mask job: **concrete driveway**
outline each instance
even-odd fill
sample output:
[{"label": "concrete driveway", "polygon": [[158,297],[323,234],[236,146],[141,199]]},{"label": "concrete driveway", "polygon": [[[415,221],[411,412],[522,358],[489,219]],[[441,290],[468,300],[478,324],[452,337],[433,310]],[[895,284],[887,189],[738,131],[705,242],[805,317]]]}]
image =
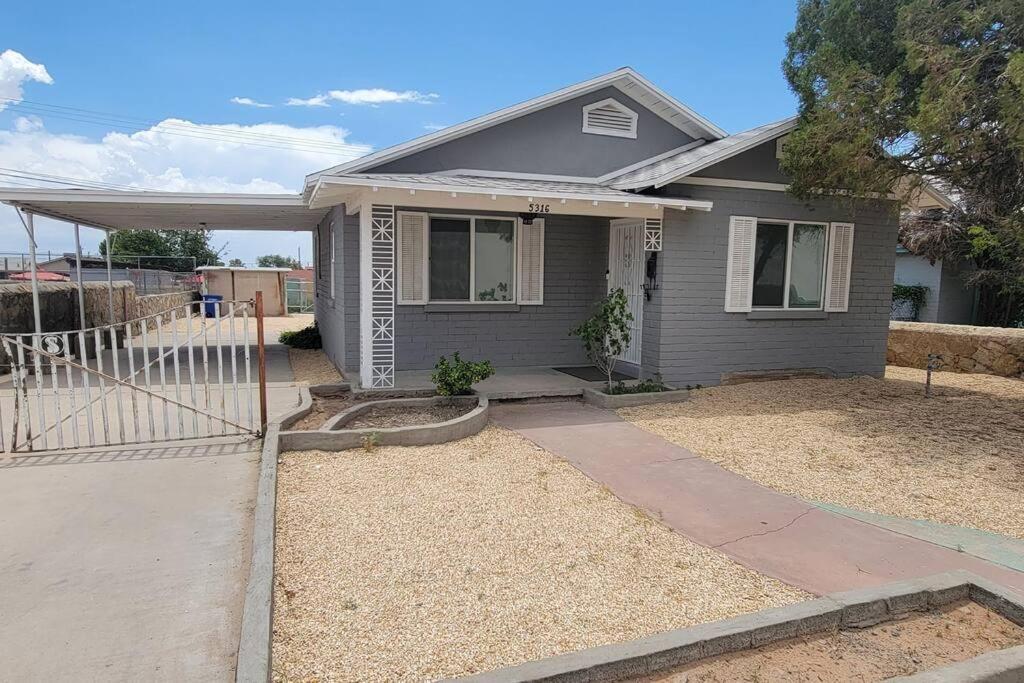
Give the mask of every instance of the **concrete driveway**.
[{"label": "concrete driveway", "polygon": [[[233,678],[250,557],[253,514],[262,441],[253,437],[220,437],[81,450],[0,457],[0,680],[102,681],[227,681]],[[293,384],[286,348],[268,346],[268,374],[278,381],[267,389],[271,415],[298,405],[299,391]]]},{"label": "concrete driveway", "polygon": [[223,681],[232,678],[248,564],[260,441],[251,439],[228,438],[205,443],[163,444],[56,455],[21,456],[0,462],[0,495],[5,513],[0,517],[0,613],[0,659],[6,680],[188,680]]}]

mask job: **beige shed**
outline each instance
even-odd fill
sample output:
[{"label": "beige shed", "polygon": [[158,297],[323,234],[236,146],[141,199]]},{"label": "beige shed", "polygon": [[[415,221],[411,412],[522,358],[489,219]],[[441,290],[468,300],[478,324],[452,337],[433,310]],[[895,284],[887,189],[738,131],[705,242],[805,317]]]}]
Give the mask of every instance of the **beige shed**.
[{"label": "beige shed", "polygon": [[285,301],[285,278],[291,269],[283,268],[241,268],[214,266],[205,266],[196,269],[204,277],[204,293],[222,296],[225,301],[234,300],[248,300],[254,298],[256,291],[263,291],[264,316],[286,316]]}]

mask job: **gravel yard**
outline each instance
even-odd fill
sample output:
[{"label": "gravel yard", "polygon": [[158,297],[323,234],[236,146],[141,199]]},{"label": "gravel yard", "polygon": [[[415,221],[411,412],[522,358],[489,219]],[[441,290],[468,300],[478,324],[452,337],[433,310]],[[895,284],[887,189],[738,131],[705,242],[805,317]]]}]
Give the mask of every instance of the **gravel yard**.
[{"label": "gravel yard", "polygon": [[693,392],[689,402],[624,409],[618,412],[626,419],[742,475],[787,494],[888,515],[931,520],[1024,538],[1024,381],[991,376],[940,372],[933,375],[934,397],[923,398],[924,370],[889,366],[885,379],[793,380],[715,387]]},{"label": "gravel yard", "polygon": [[574,650],[624,640],[805,599],[805,594],[737,565],[723,555],[688,541],[620,500],[569,465],[507,430],[492,425],[476,436],[450,444],[410,448],[391,447],[335,453],[307,452],[282,454],[279,469],[273,653],[275,680],[368,681],[426,680],[472,673]]},{"label": "gravel yard", "polygon": [[303,349],[289,348],[289,358],[296,382],[311,385],[319,384],[336,383],[344,379],[322,350],[318,349]]}]

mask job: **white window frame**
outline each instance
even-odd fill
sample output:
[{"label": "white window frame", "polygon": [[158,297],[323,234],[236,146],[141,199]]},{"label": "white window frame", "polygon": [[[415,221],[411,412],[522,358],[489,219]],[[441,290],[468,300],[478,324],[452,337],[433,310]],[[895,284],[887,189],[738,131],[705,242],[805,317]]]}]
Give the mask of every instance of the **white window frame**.
[{"label": "white window frame", "polygon": [[[517,292],[518,258],[519,220],[517,216],[503,215],[482,215],[427,213],[427,228],[426,232],[427,248],[427,260],[425,274],[425,278],[426,304],[462,305],[486,305],[513,306],[517,305],[518,290]],[[434,218],[470,220],[470,276],[469,280],[470,300],[456,300],[434,299],[430,290],[430,264],[431,260],[430,245],[431,222]],[[511,221],[513,225],[512,260],[512,268],[510,288],[511,299],[507,301],[494,301],[476,300],[476,266],[475,259],[476,223],[477,219],[492,220],[504,220]]]},{"label": "white window frame", "polygon": [[[632,109],[626,106],[614,98],[608,98],[583,106],[582,111],[582,133],[636,139],[638,126],[638,113]],[[604,128],[596,128],[589,125],[588,118],[590,111],[603,107],[611,104],[630,116],[631,120],[631,125],[628,131],[611,130]]]},{"label": "white window frame", "polygon": [[[825,304],[825,296],[829,265],[829,254],[830,222],[810,220],[788,220],[757,217],[755,226],[753,257],[756,263],[757,230],[762,224],[787,225],[786,259],[784,272],[783,293],[783,306],[757,306],[753,304],[754,276],[751,276],[750,294],[751,310],[758,311],[823,311]],[[824,232],[823,254],[821,280],[819,291],[820,306],[814,308],[789,306],[791,268],[792,264],[794,226],[797,224],[821,226]]]}]

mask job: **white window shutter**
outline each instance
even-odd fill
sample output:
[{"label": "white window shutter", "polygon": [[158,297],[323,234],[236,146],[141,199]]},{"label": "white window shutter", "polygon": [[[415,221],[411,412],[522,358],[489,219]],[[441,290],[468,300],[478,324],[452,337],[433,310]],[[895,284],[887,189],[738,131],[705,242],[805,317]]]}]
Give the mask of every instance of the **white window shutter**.
[{"label": "white window shutter", "polygon": [[535,218],[532,223],[528,225],[520,221],[518,225],[517,254],[517,302],[521,305],[543,305],[544,281],[544,219]]},{"label": "white window shutter", "polygon": [[730,216],[729,239],[726,278],[725,312],[749,312],[751,308],[755,246],[757,225],[757,217]]},{"label": "white window shutter", "polygon": [[826,277],[825,310],[829,312],[846,312],[848,308],[853,254],[854,224],[850,223],[830,223],[828,268]]},{"label": "white window shutter", "polygon": [[397,255],[398,289],[397,304],[427,304],[428,215],[424,213],[398,212],[398,231],[396,247]]}]

